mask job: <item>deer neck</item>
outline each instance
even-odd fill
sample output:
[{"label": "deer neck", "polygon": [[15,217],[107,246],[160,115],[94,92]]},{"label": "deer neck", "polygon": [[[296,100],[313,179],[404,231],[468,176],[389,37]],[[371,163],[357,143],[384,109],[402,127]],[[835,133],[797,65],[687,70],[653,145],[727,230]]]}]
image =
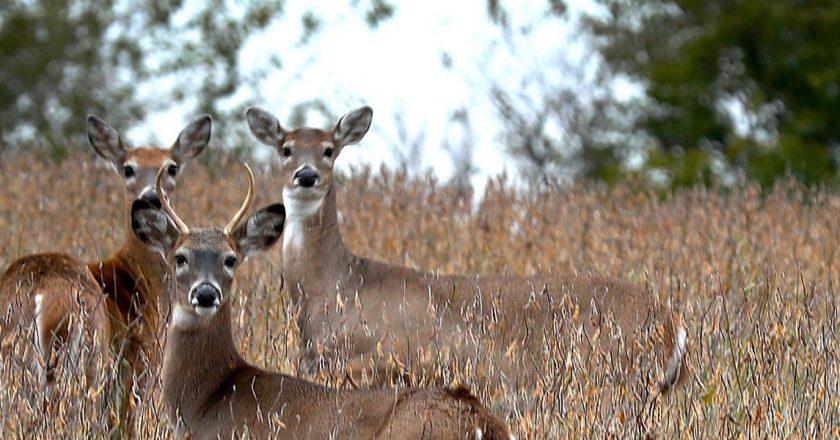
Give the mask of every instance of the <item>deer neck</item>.
[{"label": "deer neck", "polygon": [[[283,272],[287,282],[296,283],[308,283],[316,279],[328,281],[337,276],[339,271],[345,271],[352,259],[349,250],[345,247],[340,233],[337,215],[335,190],[331,187],[323,198],[317,201],[301,201],[288,197],[284,189],[284,202],[286,210],[286,223],[283,235]],[[290,291],[296,292],[297,288]]]},{"label": "deer neck", "polygon": [[140,318],[148,332],[159,332],[160,315],[168,313],[168,299],[164,293],[168,291],[170,277],[163,257],[150,249],[131,232],[130,220],[126,220],[124,242],[121,248],[105,260],[89,263],[88,266],[123,321],[124,326]]},{"label": "deer neck", "polygon": [[190,310],[185,310],[183,305],[175,305],[173,309],[173,318],[169,326],[164,351],[163,384],[164,399],[173,415],[188,418],[197,413],[213,396],[236,370],[247,365],[236,348],[231,330],[231,303],[226,303],[208,320],[202,320]]},{"label": "deer neck", "polygon": [[141,295],[146,307],[156,308],[162,305],[168,305],[168,295],[170,274],[163,256],[149,247],[138,239],[132,231],[129,218],[127,219],[123,246],[118,255],[135,279],[137,292]]}]

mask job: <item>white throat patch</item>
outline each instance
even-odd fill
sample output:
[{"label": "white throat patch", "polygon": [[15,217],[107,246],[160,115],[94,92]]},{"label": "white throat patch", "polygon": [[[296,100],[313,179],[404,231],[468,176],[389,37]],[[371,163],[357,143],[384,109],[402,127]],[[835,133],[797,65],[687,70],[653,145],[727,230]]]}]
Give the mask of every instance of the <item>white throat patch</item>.
[{"label": "white throat patch", "polygon": [[295,193],[301,190],[290,190],[284,187],[283,192],[283,202],[285,206],[286,214],[286,219],[285,228],[283,234],[283,251],[299,251],[303,246],[305,230],[305,221],[311,217],[317,214],[325,197],[308,199],[295,197]]},{"label": "white throat patch", "polygon": [[173,323],[174,328],[187,329],[193,327],[196,320],[196,316],[195,313],[187,308],[180,305],[175,305],[173,312],[172,325]]}]

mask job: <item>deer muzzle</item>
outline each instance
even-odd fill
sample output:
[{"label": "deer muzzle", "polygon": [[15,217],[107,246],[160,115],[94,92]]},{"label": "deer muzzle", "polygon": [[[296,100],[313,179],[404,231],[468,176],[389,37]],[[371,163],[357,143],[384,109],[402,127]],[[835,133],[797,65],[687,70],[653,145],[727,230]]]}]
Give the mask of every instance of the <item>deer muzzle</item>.
[{"label": "deer muzzle", "polygon": [[160,209],[161,207],[161,201],[159,196],[157,192],[153,187],[149,187],[144,189],[142,193],[140,194],[139,199],[147,201],[155,208]]},{"label": "deer muzzle", "polygon": [[294,175],[294,184],[301,187],[307,188],[311,188],[318,184],[320,179],[317,171],[312,168],[308,166],[304,166],[297,171]]},{"label": "deer muzzle", "polygon": [[204,316],[214,313],[221,303],[222,295],[219,289],[211,283],[203,283],[193,288],[190,294],[190,301],[192,306],[199,315]]}]

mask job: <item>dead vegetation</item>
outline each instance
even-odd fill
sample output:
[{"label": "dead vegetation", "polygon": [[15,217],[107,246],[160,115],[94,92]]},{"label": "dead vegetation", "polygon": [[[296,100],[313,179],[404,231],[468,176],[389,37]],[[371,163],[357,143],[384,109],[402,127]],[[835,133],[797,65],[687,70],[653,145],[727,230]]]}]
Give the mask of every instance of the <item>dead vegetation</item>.
[{"label": "dead vegetation", "polygon": [[[646,283],[663,299],[683,308],[691,333],[689,359],[693,375],[687,386],[657,401],[645,385],[633,385],[607,367],[586,372],[574,346],[588,342],[564,331],[545,341],[549,355],[541,380],[531,383],[503,380],[499,389],[479,388],[479,397],[507,420],[519,438],[618,437],[750,438],[825,437],[840,435],[837,299],[840,196],[829,191],[810,191],[788,182],[764,194],[753,185],[730,190],[695,188],[663,198],[646,185],[629,183],[610,189],[585,184],[556,190],[516,190],[502,178],[491,182],[482,201],[475,208],[458,188],[444,186],[431,178],[413,179],[386,171],[358,170],[340,180],[338,199],[343,237],[354,252],[394,263],[447,273],[533,273],[539,271],[594,271]],[[60,250],[90,260],[102,258],[118,248],[122,235],[123,202],[118,177],[107,167],[95,165],[91,154],[78,152],[57,166],[30,153],[0,155],[0,267],[32,251]],[[291,307],[280,288],[279,248],[267,254],[254,257],[240,270],[235,325],[242,351],[250,362],[273,370],[295,373],[298,340]],[[58,402],[48,418],[39,415],[40,405],[30,397],[38,379],[7,358],[0,361],[0,438],[102,437],[105,418],[95,415],[99,390],[81,390],[71,368],[64,368],[52,401]],[[220,225],[240,202],[242,184],[238,164],[213,151],[210,165],[189,165],[173,203],[189,224]],[[495,370],[478,356],[451,365],[442,357],[434,373],[469,384]],[[169,430],[158,401],[144,402],[139,417],[141,438],[167,438]],[[256,207],[279,200],[278,183],[267,174],[258,175]],[[325,373],[309,378],[337,386],[349,386],[344,379]],[[234,185],[225,182],[225,175],[234,176]],[[23,342],[28,335],[12,335]]]}]

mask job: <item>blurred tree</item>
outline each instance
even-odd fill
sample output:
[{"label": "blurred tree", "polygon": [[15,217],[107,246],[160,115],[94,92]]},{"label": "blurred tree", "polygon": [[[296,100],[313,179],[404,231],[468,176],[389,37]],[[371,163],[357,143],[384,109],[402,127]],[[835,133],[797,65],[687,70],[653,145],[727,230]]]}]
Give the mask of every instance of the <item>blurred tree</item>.
[{"label": "blurred tree", "polygon": [[[632,149],[618,148],[627,144],[628,134],[638,132],[625,117],[632,108],[612,99],[609,79],[592,78],[592,65],[597,66],[599,61],[592,53],[572,62],[564,56],[557,57],[550,73],[540,68],[538,62],[533,74],[524,78],[518,87],[491,79],[490,95],[496,111],[502,123],[502,142],[510,153],[518,160],[523,177],[537,182],[589,178],[613,182],[621,178],[623,171],[621,164],[632,161]],[[530,44],[529,34],[538,24],[533,22],[512,23],[511,5],[505,6],[494,0],[487,0],[487,12],[489,20],[504,30],[504,35],[514,52],[517,40]],[[550,26],[573,28],[578,25],[574,14],[570,14],[564,1],[552,0],[545,3],[543,12],[530,19],[551,21]],[[577,35],[567,40],[573,44],[579,43],[586,48],[592,45],[585,35]]]},{"label": "blurred tree", "polygon": [[[515,155],[523,159],[528,167],[556,164],[560,160],[569,160],[570,143],[580,175],[611,180],[633,168],[626,166],[628,160],[648,176],[675,186],[701,181],[746,177],[768,185],[787,173],[808,184],[821,182],[837,173],[840,140],[840,2],[787,0],[769,2],[762,0],[596,0],[602,9],[582,21],[603,61],[593,100],[576,98],[578,90],[566,87],[549,93],[543,106],[506,106],[503,94],[497,101],[501,113],[525,115],[525,119],[510,118],[508,133],[522,133],[523,122],[537,128],[541,120],[558,118],[567,135],[551,139],[539,148],[543,153],[535,155],[527,142],[511,143]],[[620,100],[610,95],[618,81],[633,91],[629,100]],[[577,114],[572,118],[562,116],[570,111]]]},{"label": "blurred tree", "polygon": [[[100,113],[116,127],[127,127],[148,113],[188,98],[196,99],[196,107],[219,117],[218,100],[234,93],[240,80],[237,67],[239,49],[248,35],[266,26],[273,17],[281,12],[282,0],[262,0],[235,7],[222,0],[210,1],[184,18],[184,2],[179,0],[148,0],[141,2],[112,2],[97,0],[9,0],[0,5],[0,111],[0,140],[5,147],[20,141],[40,141],[59,151],[67,145],[83,140],[84,115],[91,112]],[[138,88],[147,81],[158,81],[166,85],[172,93],[142,97]]]},{"label": "blurred tree", "polygon": [[628,149],[619,147],[634,127],[621,127],[622,117],[628,109],[599,92],[583,98],[576,89],[565,87],[553,88],[545,86],[546,93],[535,102],[528,98],[498,87],[493,88],[492,98],[497,110],[505,125],[502,140],[511,154],[520,160],[520,167],[525,177],[535,181],[552,180],[568,180],[580,177],[614,183],[624,174],[620,165],[631,160]]},{"label": "blurred tree", "polygon": [[806,184],[815,184],[837,173],[837,152],[840,147],[840,49],[840,1],[691,0],[598,0],[605,8],[606,14],[588,19],[588,26],[612,76],[626,76],[644,87],[644,96],[632,103],[641,109],[633,123],[649,135],[650,146],[645,164],[650,170],[663,170],[673,184],[686,184],[696,180],[742,173],[766,185],[789,173]]},{"label": "blurred tree", "polygon": [[118,123],[138,118],[144,110],[133,97],[132,78],[116,75],[119,70],[131,71],[141,78],[147,74],[142,62],[142,51],[126,34],[115,36],[109,44],[103,45],[106,34],[118,17],[112,8],[105,6],[106,2],[89,1],[83,2],[55,1],[33,2],[12,0],[4,3],[0,10],[0,129],[0,138],[4,145],[15,138],[35,139],[56,145],[66,142],[64,135],[70,133],[79,134],[84,116],[88,111],[102,111],[107,108],[109,118]]},{"label": "blurred tree", "polygon": [[[5,0],[0,5],[0,150],[16,145],[42,144],[59,153],[70,144],[84,145],[84,118],[87,113],[99,113],[116,128],[126,129],[144,118],[147,113],[163,110],[176,103],[186,103],[198,113],[210,113],[220,124],[240,118],[246,104],[231,105],[231,98],[242,88],[255,83],[273,69],[281,67],[281,59],[271,58],[250,77],[244,77],[240,68],[240,52],[249,37],[262,30],[283,13],[284,0],[185,2],[181,0],[152,0],[114,2],[98,0]],[[390,17],[395,8],[383,0],[370,0],[359,5],[357,0],[352,0],[371,28]],[[303,45],[319,28],[319,18],[307,12],[301,19],[305,31],[300,40]],[[214,139],[223,143],[242,134],[233,129],[215,131]],[[228,124],[237,128],[243,124]]]}]

